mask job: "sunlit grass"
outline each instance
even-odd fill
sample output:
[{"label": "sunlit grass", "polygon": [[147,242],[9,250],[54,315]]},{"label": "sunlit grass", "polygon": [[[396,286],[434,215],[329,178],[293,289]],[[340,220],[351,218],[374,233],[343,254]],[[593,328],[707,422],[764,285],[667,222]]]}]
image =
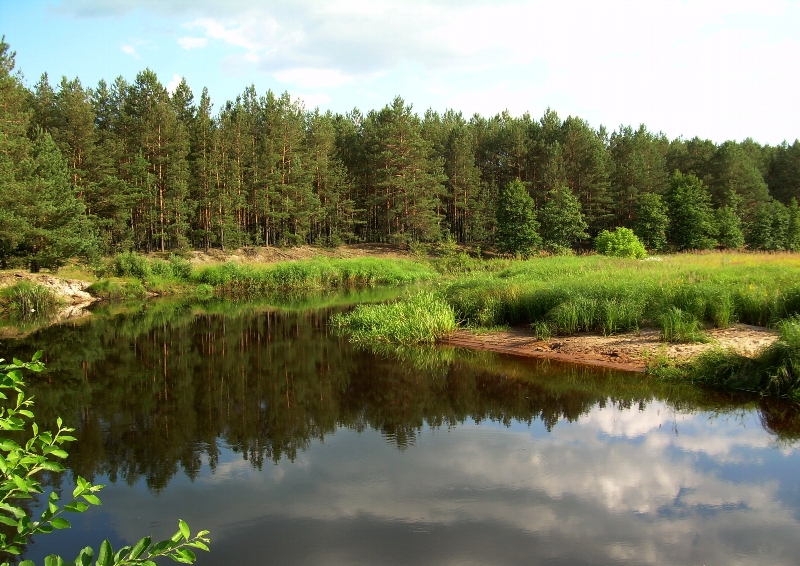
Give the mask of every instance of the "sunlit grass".
[{"label": "sunlit grass", "polygon": [[396,302],[370,305],[358,305],[352,312],[336,314],[331,320],[331,326],[347,334],[352,342],[380,342],[400,344],[430,343],[451,333],[456,327],[453,309],[431,291],[423,291],[414,294],[405,300]]}]

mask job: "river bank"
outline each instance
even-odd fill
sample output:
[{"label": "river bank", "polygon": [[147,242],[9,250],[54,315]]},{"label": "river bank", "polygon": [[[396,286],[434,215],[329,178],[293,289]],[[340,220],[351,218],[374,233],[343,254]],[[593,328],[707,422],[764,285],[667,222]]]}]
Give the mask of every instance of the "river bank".
[{"label": "river bank", "polygon": [[484,333],[467,330],[459,330],[440,342],[446,345],[477,350],[486,350],[526,357],[540,358],[600,367],[605,367],[634,372],[644,372],[649,362],[656,360],[684,361],[715,348],[731,349],[745,356],[752,357],[775,342],[779,336],[775,331],[762,327],[740,324],[736,324],[724,329],[708,329],[708,343],[666,343],[661,340],[660,330],[655,328],[644,328],[638,331],[605,336],[601,334],[583,333],[540,340],[533,331],[520,328]]}]

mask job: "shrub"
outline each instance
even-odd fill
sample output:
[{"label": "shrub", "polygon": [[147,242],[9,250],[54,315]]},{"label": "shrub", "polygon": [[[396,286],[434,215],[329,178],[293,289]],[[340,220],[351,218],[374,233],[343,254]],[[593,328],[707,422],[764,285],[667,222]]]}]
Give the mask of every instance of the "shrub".
[{"label": "shrub", "polygon": [[146,257],[140,255],[132,251],[117,254],[114,260],[114,274],[119,277],[134,277],[142,280],[152,274],[150,263]]},{"label": "shrub", "polygon": [[617,257],[641,259],[647,255],[645,248],[632,230],[622,227],[618,227],[612,232],[604,230],[596,237],[594,242],[595,248],[598,252],[604,255]]}]

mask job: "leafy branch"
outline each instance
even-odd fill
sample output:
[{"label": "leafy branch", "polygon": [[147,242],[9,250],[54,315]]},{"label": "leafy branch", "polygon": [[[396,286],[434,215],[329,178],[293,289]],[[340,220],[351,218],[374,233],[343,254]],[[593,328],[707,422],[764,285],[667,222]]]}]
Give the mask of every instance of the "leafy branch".
[{"label": "leafy branch", "polygon": [[[66,469],[60,462],[69,455],[61,446],[76,439],[69,434],[75,430],[64,426],[61,418],[57,419],[58,432],[40,431],[32,413],[33,397],[26,397],[21,369],[40,372],[44,369],[41,350],[35,354],[30,363],[14,359],[12,364],[0,366],[0,400],[9,402],[9,395],[17,397],[12,403],[0,407],[0,431],[25,432],[30,422],[31,437],[22,446],[10,438],[0,437],[0,524],[15,528],[17,532],[11,536],[0,532],[0,551],[14,555],[20,554],[29,537],[71,527],[70,522],[61,515],[65,513],[83,513],[93,505],[101,505],[100,500],[96,494],[105,486],[95,485],[79,476],[69,501],[63,504],[56,492],[49,493],[47,507],[36,521],[31,520],[27,511],[14,502],[44,493],[37,476],[42,472],[60,473]],[[115,553],[108,539],[101,543],[95,566],[155,565],[154,558],[168,557],[177,562],[192,564],[197,560],[193,549],[208,551],[208,531],[201,531],[192,536],[187,524],[180,519],[178,531],[169,539],[152,544],[151,537],[142,538],[135,545],[122,547]],[[87,546],[71,564],[78,566],[89,566],[94,558],[94,550]],[[61,556],[51,555],[45,559],[45,566],[61,566],[67,564]],[[33,566],[33,561],[25,560],[19,566]],[[8,561],[0,566],[8,566]]]}]

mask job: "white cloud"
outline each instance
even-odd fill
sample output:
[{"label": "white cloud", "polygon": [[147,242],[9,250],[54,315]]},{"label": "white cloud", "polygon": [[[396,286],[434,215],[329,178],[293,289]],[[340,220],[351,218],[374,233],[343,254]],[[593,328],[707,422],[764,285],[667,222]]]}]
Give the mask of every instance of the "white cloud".
[{"label": "white cloud", "polygon": [[173,94],[178,86],[181,82],[183,80],[181,76],[177,74],[173,74],[173,76],[169,83],[166,86],[166,90],[171,94]]},{"label": "white cloud", "polygon": [[312,109],[328,105],[332,99],[328,94],[321,92],[315,93],[305,93],[293,94],[292,98],[299,102],[307,109]]},{"label": "white cloud", "polygon": [[295,85],[301,88],[326,88],[337,87],[352,81],[352,77],[346,76],[340,70],[326,69],[320,69],[292,68],[294,69],[279,70],[274,73],[275,78],[281,82]]},{"label": "white cloud", "polygon": [[[477,110],[490,115],[507,108],[516,114],[526,110],[536,114],[549,106],[563,115],[578,114],[594,125],[645,124],[672,137],[700,135],[719,139],[751,135],[760,141],[779,142],[777,131],[789,133],[800,131],[800,114],[794,112],[788,93],[800,88],[800,70],[784,63],[800,58],[800,43],[795,38],[800,22],[800,4],[781,0],[712,2],[562,0],[556,3],[543,0],[472,1],[432,0],[268,0],[255,1],[233,0],[126,0],[110,3],[100,0],[63,0],[57,11],[78,16],[117,17],[137,11],[169,17],[194,33],[177,41],[184,50],[217,44],[228,48],[217,60],[224,73],[242,76],[263,73],[299,90],[336,89],[348,84],[360,89],[380,76],[385,89],[421,107],[450,104],[468,115]],[[421,102],[410,97],[416,87],[430,99]],[[408,67],[418,69],[414,76],[404,72]],[[420,86],[426,80],[436,88]]]},{"label": "white cloud", "polygon": [[138,60],[140,57],[135,48],[131,45],[127,44],[123,44],[120,49],[125,53],[133,57]]},{"label": "white cloud", "polygon": [[177,39],[178,43],[182,48],[186,50],[190,50],[197,49],[205,47],[209,39],[205,37],[193,37],[187,36]]}]

